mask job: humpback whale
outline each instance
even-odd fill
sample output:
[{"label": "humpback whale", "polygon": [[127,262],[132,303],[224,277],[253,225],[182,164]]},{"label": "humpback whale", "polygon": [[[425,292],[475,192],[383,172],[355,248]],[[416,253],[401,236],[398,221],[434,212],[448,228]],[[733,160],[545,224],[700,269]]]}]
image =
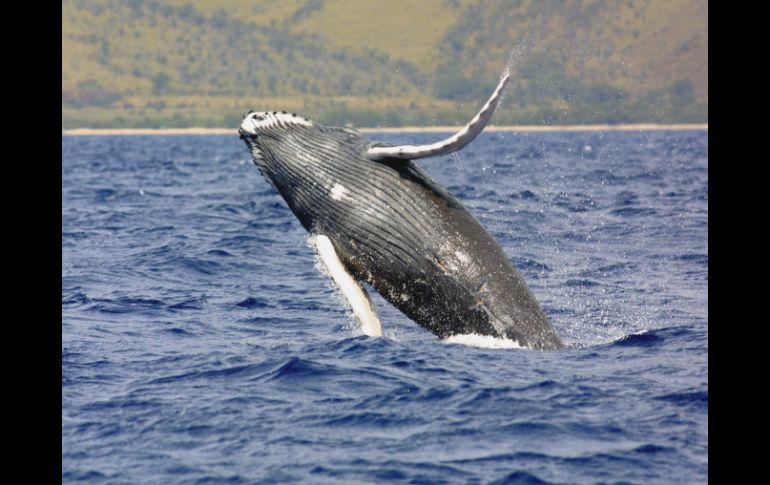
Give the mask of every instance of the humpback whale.
[{"label": "humpback whale", "polygon": [[381,325],[363,283],[367,283],[413,321],[441,338],[467,334],[474,334],[515,340],[520,346],[541,350],[562,348],[563,344],[535,297],[502,248],[463,205],[413,161],[421,158],[445,155],[461,149],[481,133],[492,116],[509,78],[506,72],[489,99],[467,125],[449,138],[428,145],[393,145],[370,140],[354,129],[321,125],[300,116],[282,111],[247,112],[238,130],[259,170],[284,199],[301,224],[312,236],[321,259],[349,302],[364,332],[369,335],[381,335]]}]

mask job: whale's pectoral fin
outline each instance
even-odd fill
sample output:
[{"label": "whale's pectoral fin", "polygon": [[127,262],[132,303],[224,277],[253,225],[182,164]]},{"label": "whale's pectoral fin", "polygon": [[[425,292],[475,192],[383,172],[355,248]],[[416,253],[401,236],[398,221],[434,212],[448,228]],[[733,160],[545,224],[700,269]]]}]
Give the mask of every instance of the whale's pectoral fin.
[{"label": "whale's pectoral fin", "polygon": [[346,298],[351,306],[364,334],[370,336],[381,336],[381,324],[367,292],[350,274],[345,268],[338,256],[329,238],[322,235],[315,235],[313,241],[321,260],[327,269],[330,275]]},{"label": "whale's pectoral fin", "polygon": [[425,145],[402,145],[388,146],[376,143],[370,144],[366,152],[367,159],[375,160],[381,160],[389,158],[414,159],[445,155],[459,150],[468,144],[482,132],[494,113],[503,91],[510,77],[509,73],[505,72],[493,94],[473,119],[462,129],[452,136],[436,143]]}]

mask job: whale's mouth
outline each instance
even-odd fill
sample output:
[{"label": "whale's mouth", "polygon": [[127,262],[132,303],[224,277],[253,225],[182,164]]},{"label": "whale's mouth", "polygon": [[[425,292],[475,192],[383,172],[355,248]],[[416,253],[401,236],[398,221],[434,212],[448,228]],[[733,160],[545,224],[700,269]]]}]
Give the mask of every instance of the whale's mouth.
[{"label": "whale's mouth", "polygon": [[256,130],[250,132],[249,127],[244,126],[249,116],[253,112],[251,111],[245,115],[242,123],[238,130],[239,138],[245,142],[251,153],[252,157],[252,161],[256,166],[261,167],[261,165],[264,161],[264,154],[262,145],[259,141],[259,135]]},{"label": "whale's mouth", "polygon": [[254,118],[256,115],[253,110],[251,110],[244,115],[238,130],[239,136],[242,140],[248,139],[246,138],[252,139],[256,138],[257,134],[256,125],[254,122]]},{"label": "whale's mouth", "polygon": [[238,128],[239,138],[243,140],[248,139],[253,139],[257,137],[258,136],[254,133],[250,133],[246,131],[241,127]]}]

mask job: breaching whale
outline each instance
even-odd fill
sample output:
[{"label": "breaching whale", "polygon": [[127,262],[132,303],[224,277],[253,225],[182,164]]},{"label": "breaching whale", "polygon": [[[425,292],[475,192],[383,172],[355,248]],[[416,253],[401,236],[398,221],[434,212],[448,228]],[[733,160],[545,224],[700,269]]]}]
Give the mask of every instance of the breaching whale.
[{"label": "breaching whale", "polygon": [[368,283],[388,301],[421,326],[442,338],[465,334],[475,334],[515,340],[519,345],[534,349],[557,349],[563,346],[552,325],[522,277],[499,245],[461,203],[412,160],[449,154],[466,146],[482,131],[492,116],[510,76],[506,73],[489,99],[475,117],[461,130],[449,138],[429,145],[393,145],[369,140],[354,129],[321,125],[298,115],[279,111],[248,112],[244,117],[238,132],[249,148],[255,165],[280,194],[305,229],[313,235],[320,257],[350,303],[365,333],[376,336],[381,333],[379,320],[362,282]]}]

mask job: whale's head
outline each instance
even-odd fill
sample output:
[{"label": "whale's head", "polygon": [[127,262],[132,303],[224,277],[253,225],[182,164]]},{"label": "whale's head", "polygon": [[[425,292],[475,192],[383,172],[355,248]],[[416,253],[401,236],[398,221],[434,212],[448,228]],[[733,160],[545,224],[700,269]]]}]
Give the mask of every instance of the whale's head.
[{"label": "whale's head", "polygon": [[[275,164],[292,163],[295,158],[291,152],[290,147],[292,143],[307,136],[309,132],[318,131],[320,126],[300,116],[282,111],[272,111],[256,112],[250,111],[244,116],[239,129],[240,138],[245,141],[252,155],[254,163],[265,173],[265,169]],[[302,158],[303,153],[295,153]],[[296,146],[293,152],[298,152]]]},{"label": "whale's head", "polygon": [[337,185],[350,166],[365,157],[367,140],[357,131],[347,128],[326,126],[309,120],[301,116],[283,111],[251,111],[244,116],[239,129],[240,137],[248,147],[254,163],[269,183],[278,190],[305,227],[312,224],[312,208],[308,201],[320,204],[334,202],[334,192],[330,196],[328,188]]}]

